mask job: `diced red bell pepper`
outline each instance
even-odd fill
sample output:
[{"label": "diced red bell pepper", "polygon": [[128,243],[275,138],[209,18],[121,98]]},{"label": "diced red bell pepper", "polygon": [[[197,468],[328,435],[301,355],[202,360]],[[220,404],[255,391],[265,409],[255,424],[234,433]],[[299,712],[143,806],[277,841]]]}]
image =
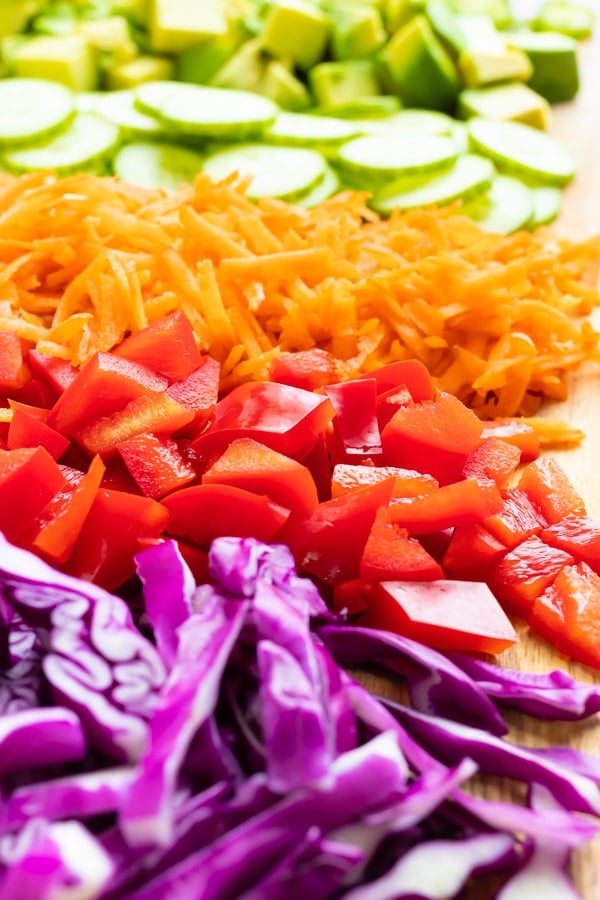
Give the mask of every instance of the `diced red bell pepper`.
[{"label": "diced red bell pepper", "polygon": [[571,555],[576,561],[588,564],[595,572],[600,573],[600,520],[584,515],[575,513],[564,517],[542,531],[540,536],[545,543],[563,550]]},{"label": "diced red bell pepper", "polygon": [[91,421],[107,416],[125,407],[129,402],[142,396],[161,393],[167,388],[167,380],[135,362],[120,358],[111,353],[97,353],[79,372],[77,376],[65,389],[56,402],[49,415],[48,424],[64,434],[71,435]]},{"label": "diced red bell pepper", "polygon": [[535,505],[539,508],[549,524],[553,524],[571,513],[585,514],[585,503],[572,485],[563,469],[555,459],[543,456],[531,463],[522,471],[518,486],[528,493]]},{"label": "diced red bell pepper", "polygon": [[399,633],[438,649],[497,654],[517,642],[517,635],[511,623],[487,586],[478,582],[439,580],[422,582],[386,581],[375,586],[367,611],[359,621],[370,626]]},{"label": "diced red bell pepper", "polygon": [[149,498],[101,487],[96,493],[82,530],[64,568],[70,574],[96,583],[108,590],[114,591],[135,574],[134,555],[149,541],[155,540],[163,533],[168,520],[168,512],[161,504]]},{"label": "diced red bell pepper", "polygon": [[384,463],[415,469],[433,475],[442,485],[460,480],[467,459],[480,441],[482,424],[475,414],[452,395],[441,392],[434,399],[399,409],[382,431]]},{"label": "diced red bell pepper", "polygon": [[399,386],[377,395],[377,417],[381,431],[385,427],[398,410],[406,406],[414,405],[413,397],[407,387],[403,386]]},{"label": "diced red bell pepper", "polygon": [[507,610],[526,619],[529,615],[535,599],[550,585],[563,567],[574,562],[573,558],[562,550],[548,546],[535,534],[507,553],[494,567],[489,578],[490,586],[496,596]]},{"label": "diced red bell pepper", "polygon": [[444,485],[434,492],[417,497],[407,498],[392,497],[389,507],[389,518],[415,535],[437,532],[449,527],[480,522],[501,509],[502,501],[499,491],[493,482],[480,482],[474,479],[465,480]]},{"label": "diced red bell pepper", "polygon": [[228,485],[202,484],[181,489],[165,497],[162,504],[169,514],[167,531],[170,536],[187,541],[206,550],[215,538],[224,536],[251,537],[267,542],[273,540],[289,516],[289,511],[273,502],[270,498]]},{"label": "diced red bell pepper", "polygon": [[372,586],[364,583],[362,579],[358,578],[347,582],[342,582],[333,586],[332,593],[332,608],[335,613],[345,613],[349,616],[354,616],[366,611],[368,607],[367,595]]},{"label": "diced red bell pepper", "polygon": [[464,477],[474,477],[480,480],[491,479],[501,488],[506,486],[510,477],[516,470],[521,460],[520,450],[515,446],[499,438],[493,436],[483,440],[472,452],[467,459],[463,471]]},{"label": "diced red bell pepper", "polygon": [[74,381],[80,370],[69,362],[43,353],[35,349],[31,349],[28,354],[28,360],[33,373],[45,381],[52,390],[56,398],[59,395]]},{"label": "diced red bell pepper", "polygon": [[85,522],[101,483],[106,468],[100,457],[95,457],[91,462],[87,472],[74,484],[68,484],[65,489],[57,493],[38,516],[32,528],[28,529],[25,541],[28,546],[49,561],[56,565],[63,565],[67,561],[80,534],[85,526]]},{"label": "diced red bell pepper", "polygon": [[196,547],[182,540],[178,540],[177,543],[181,555],[191,571],[197,584],[205,584],[212,581],[209,569],[208,554]]},{"label": "diced red bell pepper", "polygon": [[156,499],[160,498],[173,491],[184,487],[197,479],[197,474],[194,468],[183,459],[176,442],[172,438],[151,433],[141,433],[117,444],[116,448],[131,475],[144,495]]},{"label": "diced red bell pepper", "polygon": [[118,445],[132,437],[149,432],[161,434],[171,434],[189,425],[194,418],[194,413],[175,401],[165,392],[138,396],[123,408],[108,416],[94,420],[75,433],[75,438],[90,456],[98,454],[103,456],[116,452]]},{"label": "diced red bell pepper", "polygon": [[69,439],[47,425],[45,420],[48,414],[47,410],[36,411],[36,408],[12,401],[10,404],[13,411],[13,416],[9,426],[7,437],[7,446],[8,450],[23,447],[32,447],[41,446],[45,448],[56,461],[64,454],[70,443]]},{"label": "diced red bell pepper", "polygon": [[201,363],[202,355],[197,346],[193,330],[185,314],[179,309],[125,338],[113,351],[116,356],[133,361],[168,379],[169,383],[185,380]]},{"label": "diced red bell pepper", "polygon": [[315,443],[308,453],[297,458],[310,470],[316,486],[320,503],[321,502],[331,499],[332,494],[331,475],[331,466],[328,447],[327,435],[324,431],[321,435],[317,436]]},{"label": "diced red bell pepper", "polygon": [[288,352],[281,352],[271,363],[269,372],[270,380],[306,390],[312,391],[339,380],[337,368],[338,364],[336,358],[328,351],[318,348],[314,348],[306,351]]},{"label": "diced red bell pepper", "polygon": [[378,509],[389,502],[393,485],[393,478],[347,493],[321,504],[310,514],[304,517],[291,517],[277,537],[278,542],[286,543],[290,547],[300,571],[304,574],[315,576],[329,585],[358,578],[361,556]]},{"label": "diced red bell pepper", "polygon": [[381,438],[377,417],[376,400],[376,383],[374,379],[365,378],[326,386],[325,391],[335,411],[333,423],[334,431],[339,437],[345,455],[357,457],[372,456],[382,453]]},{"label": "diced red bell pepper", "polygon": [[462,525],[455,528],[442,559],[442,568],[448,578],[471,581],[487,581],[494,566],[506,553],[506,546],[490,533],[482,523],[473,523],[468,525]]},{"label": "diced red bell pepper", "polygon": [[208,426],[193,442],[192,446],[199,455],[209,457],[237,438],[250,437],[286,455],[301,459],[313,448],[319,436],[323,434],[333,417],[334,412],[330,402],[326,397],[286,385],[267,382],[249,382],[238,386],[217,403]]},{"label": "diced red bell pepper", "polygon": [[31,374],[24,358],[23,341],[12,331],[0,331],[0,392],[7,393],[22,388],[30,378]]},{"label": "diced red bell pepper", "polygon": [[600,668],[600,577],[584,561],[573,565],[567,565],[558,573],[554,581],[536,599],[527,622],[533,630],[567,656],[577,661],[595,668]]},{"label": "diced red bell pepper", "polygon": [[220,364],[210,356],[203,356],[199,366],[183,380],[172,383],[167,389],[169,396],[186,408],[196,413],[196,421],[205,419],[214,408],[218,400],[219,392]]},{"label": "diced red bell pepper", "polygon": [[525,463],[538,458],[540,454],[540,443],[538,434],[532,426],[525,422],[513,419],[499,419],[493,422],[485,422],[482,432],[482,438],[496,437],[517,447],[521,454],[521,462]]},{"label": "diced red bell pepper", "polygon": [[65,487],[65,479],[58,465],[44,447],[0,450],[0,530],[10,541],[15,542],[56,493]]},{"label": "diced red bell pepper", "polygon": [[539,534],[548,524],[542,513],[533,503],[529,495],[521,488],[508,488],[502,491],[502,510],[485,520],[485,527],[507,548],[512,549],[533,534]]},{"label": "diced red bell pepper", "polygon": [[388,363],[357,378],[374,378],[377,385],[377,395],[382,394],[397,388],[406,387],[415,403],[432,400],[435,394],[435,389],[433,381],[427,367],[417,359],[410,359]]},{"label": "diced red bell pepper", "polygon": [[391,466],[352,465],[340,463],[334,467],[331,484],[332,497],[336,497],[353,490],[391,478],[395,480],[391,497],[415,497],[435,491],[439,486],[436,480],[432,476],[412,470]]},{"label": "diced red bell pepper", "polygon": [[300,463],[250,438],[241,438],[233,441],[202,475],[202,484],[224,484],[245,489],[254,493],[268,496],[271,500],[294,513],[302,515],[310,513],[319,503],[316,486],[309,469]]},{"label": "diced red bell pepper", "polygon": [[407,530],[390,521],[387,507],[382,507],[377,513],[362,554],[359,572],[360,578],[366,581],[404,580],[409,581],[427,581],[444,578],[444,573],[441,567],[425,549],[416,538],[410,537]]}]

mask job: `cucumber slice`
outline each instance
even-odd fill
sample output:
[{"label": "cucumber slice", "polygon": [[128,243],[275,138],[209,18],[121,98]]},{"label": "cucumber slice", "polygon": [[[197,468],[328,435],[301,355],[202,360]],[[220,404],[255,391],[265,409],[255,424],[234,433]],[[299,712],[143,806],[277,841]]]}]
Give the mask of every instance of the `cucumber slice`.
[{"label": "cucumber slice", "polygon": [[25,143],[43,139],[66,125],[75,112],[75,95],[70,89],[60,83],[34,78],[12,78],[0,81],[0,144]]},{"label": "cucumber slice", "polygon": [[536,187],[531,190],[533,201],[533,215],[528,227],[534,228],[551,223],[556,219],[560,211],[562,203],[562,193],[560,189],[552,187]]},{"label": "cucumber slice", "polygon": [[125,89],[103,93],[101,102],[96,111],[107,119],[120,127],[126,136],[141,137],[154,137],[158,138],[164,135],[164,128],[156,118],[140,111],[136,106],[136,95],[134,89]]},{"label": "cucumber slice", "polygon": [[252,200],[264,196],[270,196],[293,202],[299,201],[324,179],[327,169],[325,158],[315,150],[287,147],[278,147],[255,143],[246,143],[214,152],[206,158],[203,170],[216,180],[220,180],[236,172],[243,176],[252,176],[247,193]]},{"label": "cucumber slice", "polygon": [[551,136],[534,128],[520,123],[482,118],[473,118],[468,123],[471,145],[476,151],[489,157],[500,167],[519,176],[536,179],[543,183],[553,185],[563,185],[571,181],[574,176],[576,168],[575,163],[569,151]]},{"label": "cucumber slice", "polygon": [[297,202],[302,206],[308,208],[312,208],[324,202],[340,190],[340,178],[335,171],[329,166],[327,166],[323,179],[312,189]]},{"label": "cucumber slice", "polygon": [[419,173],[442,168],[452,163],[458,157],[458,149],[456,144],[450,137],[413,133],[401,135],[396,134],[382,135],[369,135],[357,138],[343,145],[338,151],[337,161],[340,166],[348,171],[372,178],[385,178]]},{"label": "cucumber slice", "polygon": [[161,120],[172,130],[186,134],[216,137],[223,139],[243,140],[251,137],[260,136],[265,129],[274,122],[278,112],[277,106],[269,99],[246,91],[190,85],[185,85],[182,93],[171,89],[165,92],[163,101],[159,104],[158,114]]},{"label": "cucumber slice", "polygon": [[484,195],[465,204],[462,211],[478,222],[485,230],[505,234],[510,234],[520,229],[528,227],[532,217],[534,208],[532,191],[520,181],[510,176],[498,175],[493,181],[489,191]]},{"label": "cucumber slice", "polygon": [[389,187],[373,198],[370,204],[380,215],[389,215],[395,207],[404,210],[436,204],[441,206],[462,198],[467,199],[490,188],[495,175],[494,165],[486,158],[471,154],[467,154],[458,158],[455,164],[447,172],[411,183],[403,181]]},{"label": "cucumber slice", "polygon": [[325,149],[337,146],[361,134],[361,129],[347,120],[337,118],[297,113],[289,113],[285,112],[278,115],[273,124],[268,127],[264,133],[263,139],[269,142],[294,146],[301,146],[312,145],[319,149]]},{"label": "cucumber slice", "polygon": [[361,120],[359,124],[364,134],[402,134],[415,132],[437,135],[446,135],[451,134],[455,123],[451,117],[443,113],[429,110],[411,109],[405,109],[387,117],[375,120]]},{"label": "cucumber slice", "polygon": [[385,118],[399,111],[401,107],[400,99],[391,95],[377,95],[373,96],[358,97],[353,100],[335,104],[313,107],[310,111],[316,115],[322,115],[341,118],[358,119],[364,118],[369,119]]},{"label": "cucumber slice", "polygon": [[196,151],[170,143],[154,143],[150,141],[137,141],[120,148],[113,161],[113,172],[124,181],[149,188],[162,188],[168,191],[176,190],[182,182],[193,182],[194,177],[203,169],[204,157]]},{"label": "cucumber slice", "polygon": [[150,116],[159,117],[162,104],[173,94],[177,97],[189,92],[193,99],[196,89],[196,85],[186,84],[169,80],[157,80],[143,83],[134,88],[134,104],[137,109]]},{"label": "cucumber slice", "polygon": [[71,121],[68,127],[45,143],[12,149],[3,153],[2,162],[9,170],[18,173],[36,170],[53,170],[63,174],[79,169],[96,171],[98,166],[111,156],[118,144],[121,132],[117,126],[94,113],[82,113],[77,114]]}]

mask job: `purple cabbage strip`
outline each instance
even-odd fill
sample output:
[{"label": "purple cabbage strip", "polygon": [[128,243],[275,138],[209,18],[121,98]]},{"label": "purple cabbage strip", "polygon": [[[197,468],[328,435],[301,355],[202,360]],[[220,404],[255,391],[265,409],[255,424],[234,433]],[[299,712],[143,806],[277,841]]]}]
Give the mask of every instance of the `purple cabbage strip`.
[{"label": "purple cabbage strip", "polygon": [[0,776],[37,767],[46,767],[83,759],[87,750],[85,735],[78,717],[71,710],[58,707],[32,709],[0,716]]},{"label": "purple cabbage strip", "polygon": [[175,541],[166,541],[137,554],[135,559],[137,573],[143,589],[145,611],[153,630],[158,651],[167,666],[173,665],[177,652],[177,629],[191,614],[191,601],[196,585],[193,575],[183,558]]},{"label": "purple cabbage strip", "polygon": [[0,673],[0,715],[31,709],[43,705],[44,682],[42,668],[43,648],[35,631],[15,615],[11,623],[8,637],[6,666]]}]

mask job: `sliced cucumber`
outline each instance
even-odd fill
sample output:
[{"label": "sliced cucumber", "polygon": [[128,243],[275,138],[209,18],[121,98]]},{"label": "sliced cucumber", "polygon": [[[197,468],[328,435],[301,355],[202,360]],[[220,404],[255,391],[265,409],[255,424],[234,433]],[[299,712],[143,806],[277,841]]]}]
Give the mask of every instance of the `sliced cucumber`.
[{"label": "sliced cucumber", "polygon": [[242,140],[261,135],[264,130],[275,121],[278,111],[277,106],[269,99],[246,91],[190,85],[183,85],[184,90],[178,92],[171,89],[164,93],[164,98],[158,109],[159,118],[172,130],[185,134],[236,140]]},{"label": "sliced cucumber", "polygon": [[553,187],[537,187],[532,189],[533,207],[533,215],[529,224],[531,228],[534,228],[551,223],[556,219],[560,211],[562,202],[562,193],[560,189]]},{"label": "sliced cucumber", "polygon": [[454,162],[458,155],[458,148],[455,142],[449,137],[416,133],[411,132],[403,135],[394,134],[384,135],[369,135],[357,138],[343,145],[339,150],[337,156],[338,164],[353,175],[358,174],[373,179],[380,179],[440,169]]},{"label": "sliced cucumber", "polygon": [[451,135],[455,122],[451,117],[443,113],[424,109],[405,109],[384,118],[361,120],[359,124],[364,132],[370,134],[401,134],[417,132],[436,135]]},{"label": "sliced cucumber", "polygon": [[66,125],[75,112],[75,95],[71,90],[59,83],[35,78],[11,78],[0,81],[0,144],[25,143],[43,139]]},{"label": "sliced cucumber", "polygon": [[531,221],[534,209],[532,192],[528,187],[518,180],[509,176],[498,175],[493,181],[489,191],[464,205],[463,212],[478,222],[485,230],[505,234],[510,234],[522,228],[528,227]]},{"label": "sliced cucumber", "polygon": [[193,99],[197,86],[169,80],[158,80],[143,83],[133,89],[135,94],[134,101],[135,107],[142,112],[155,117],[159,117],[162,105],[173,93],[176,97],[189,93]]},{"label": "sliced cucumber", "polygon": [[340,187],[340,179],[336,172],[329,166],[327,166],[324,176],[321,181],[297,202],[305,208],[312,208],[317,206],[325,201],[339,191]]},{"label": "sliced cucumber", "polygon": [[293,202],[299,201],[324,180],[327,169],[325,158],[316,151],[298,148],[272,146],[256,143],[247,143],[230,147],[213,153],[206,158],[203,170],[215,179],[220,180],[236,172],[243,176],[252,176],[247,193],[252,200],[265,196],[271,196]]},{"label": "sliced cucumber", "polygon": [[138,141],[129,144],[118,151],[113,161],[113,171],[119,178],[130,183],[152,188],[162,188],[166,190],[174,190],[183,182],[191,183],[203,167],[204,159],[202,155],[194,150],[169,143],[155,143],[148,141]]},{"label": "sliced cucumber", "polygon": [[514,174],[536,179],[543,183],[554,185],[567,184],[574,176],[576,167],[573,158],[567,149],[551,136],[534,128],[520,123],[483,118],[473,118],[468,123],[470,141],[476,151],[491,158],[499,167]]},{"label": "sliced cucumber", "polygon": [[78,169],[97,171],[99,165],[112,155],[118,145],[120,134],[118,126],[95,114],[82,112],[77,114],[66,128],[45,143],[11,149],[4,152],[2,162],[9,170],[17,173],[38,170],[52,170],[62,174]]},{"label": "sliced cucumber", "polygon": [[298,146],[303,146],[309,144],[320,149],[335,147],[361,134],[361,129],[349,121],[337,118],[299,113],[289,113],[285,112],[279,114],[273,123],[266,130],[263,136],[266,141],[279,144]]},{"label": "sliced cucumber", "polygon": [[324,106],[313,107],[310,112],[316,115],[354,119],[374,119],[388,117],[401,109],[400,99],[391,95],[376,95],[374,96],[358,97],[354,100],[349,100],[345,102]]},{"label": "sliced cucumber", "polygon": [[469,198],[488,189],[495,175],[494,165],[486,158],[470,154],[458,158],[455,164],[447,171],[435,176],[420,180],[417,184],[404,181],[391,186],[372,198],[371,205],[379,214],[388,215],[396,208],[405,210],[434,204],[444,205],[461,198]]},{"label": "sliced cucumber", "polygon": [[164,135],[164,128],[156,118],[140,111],[136,106],[136,95],[134,89],[125,89],[107,92],[102,94],[102,100],[96,111],[103,116],[120,127],[125,136],[142,137],[152,137],[159,138]]}]

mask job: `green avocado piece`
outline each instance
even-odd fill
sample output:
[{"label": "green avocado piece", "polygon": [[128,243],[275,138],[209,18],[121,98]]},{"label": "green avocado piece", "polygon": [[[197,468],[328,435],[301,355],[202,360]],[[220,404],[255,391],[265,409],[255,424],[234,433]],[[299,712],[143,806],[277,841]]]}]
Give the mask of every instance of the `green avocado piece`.
[{"label": "green avocado piece", "polygon": [[457,56],[467,48],[467,40],[458,16],[450,6],[447,0],[428,0],[425,9],[425,13],[433,30],[453,56]]},{"label": "green avocado piece", "polygon": [[458,59],[458,67],[466,87],[479,87],[512,80],[523,81],[528,81],[533,73],[533,67],[528,57],[523,51],[516,48],[507,46],[499,52],[491,52],[472,50],[463,52]]},{"label": "green avocado piece", "polygon": [[398,95],[405,105],[450,112],[453,108],[459,91],[459,80],[457,71],[452,59],[440,41],[435,35],[427,18],[420,14],[415,16],[395,34],[379,54],[383,70],[383,79],[390,92]]},{"label": "green avocado piece", "polygon": [[98,68],[93,48],[83,35],[69,34],[62,36],[37,36],[25,41],[16,48],[11,58],[11,71],[16,77],[33,78],[44,78],[59,82],[76,91],[92,91],[98,86]]},{"label": "green avocado piece", "polygon": [[178,54],[175,60],[175,78],[180,81],[199,84],[207,84],[230,58],[237,48],[237,42],[228,34],[227,36],[189,47]]},{"label": "green avocado piece", "polygon": [[151,0],[149,22],[151,49],[160,53],[176,53],[200,43],[224,36],[228,33],[229,26],[226,10],[225,0],[203,0],[199,3],[194,0]]},{"label": "green avocado piece", "polygon": [[113,14],[122,16],[135,25],[141,27],[145,26],[148,21],[150,12],[150,0],[113,0],[112,7]]},{"label": "green avocado piece", "polygon": [[111,16],[104,19],[93,19],[82,22],[77,29],[77,33],[81,34],[95,50],[101,65],[120,64],[134,59],[139,53],[138,47],[131,37],[127,20],[121,16]]},{"label": "green avocado piece", "polygon": [[107,86],[110,90],[129,89],[146,82],[168,80],[173,77],[173,63],[172,58],[147,55],[142,55],[131,61],[111,68],[107,73]]},{"label": "green avocado piece", "polygon": [[236,51],[212,77],[209,82],[211,86],[225,88],[256,91],[261,81],[267,62],[261,40],[257,38],[245,43]]},{"label": "green avocado piece", "polygon": [[506,28],[512,23],[513,17],[510,0],[449,0],[456,12],[471,15],[479,15],[489,19],[494,26],[500,29]]},{"label": "green avocado piece", "polygon": [[339,5],[332,16],[331,52],[334,59],[341,60],[361,58],[367,56],[378,49],[385,43],[387,36],[379,10],[375,6],[364,4],[351,5]]},{"label": "green avocado piece", "polygon": [[414,16],[424,11],[427,0],[387,0],[384,12],[384,23],[391,36]]},{"label": "green avocado piece", "polygon": [[375,63],[371,60],[345,60],[347,61],[321,63],[313,68],[308,75],[309,86],[315,99],[316,105],[328,107],[352,102],[365,97],[377,96],[381,93],[376,71]]},{"label": "green avocado piece", "polygon": [[310,106],[312,101],[311,96],[305,85],[279,60],[273,59],[266,65],[259,87],[259,92],[273,101],[283,109],[294,112],[298,112],[306,109]]},{"label": "green avocado piece", "polygon": [[592,31],[595,16],[593,10],[589,7],[575,2],[562,0],[548,0],[542,6],[532,24],[533,29],[544,31],[555,31],[566,35],[576,40],[581,40],[589,37]]},{"label": "green avocado piece", "polygon": [[30,20],[42,9],[45,4],[44,0],[9,0],[11,1],[2,3],[2,11],[0,15],[0,39],[6,37],[19,34],[20,32],[24,31]]},{"label": "green avocado piece", "polygon": [[282,0],[271,5],[265,17],[262,38],[264,49],[281,60],[291,60],[293,64],[304,70],[309,70],[324,57],[331,28],[330,18],[315,5],[305,0]]},{"label": "green avocado piece", "polygon": [[529,87],[541,95],[550,103],[555,103],[570,100],[576,96],[580,85],[577,45],[574,40],[558,32],[537,32],[524,29],[507,35],[510,45],[526,53],[532,65],[533,73],[528,81]]},{"label": "green avocado piece", "polygon": [[550,118],[550,108],[548,102],[536,92],[522,83],[515,82],[486,88],[465,89],[459,94],[457,109],[459,117],[467,119],[475,116],[516,121],[544,130],[548,127]]}]

